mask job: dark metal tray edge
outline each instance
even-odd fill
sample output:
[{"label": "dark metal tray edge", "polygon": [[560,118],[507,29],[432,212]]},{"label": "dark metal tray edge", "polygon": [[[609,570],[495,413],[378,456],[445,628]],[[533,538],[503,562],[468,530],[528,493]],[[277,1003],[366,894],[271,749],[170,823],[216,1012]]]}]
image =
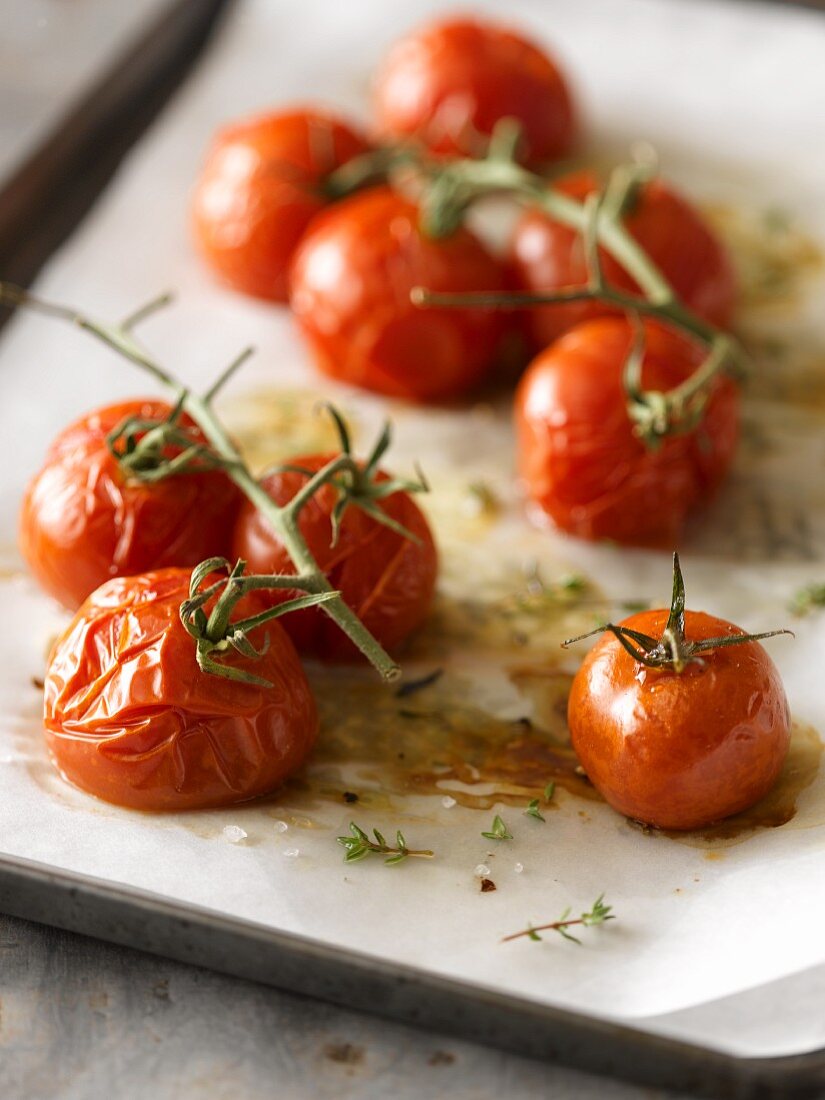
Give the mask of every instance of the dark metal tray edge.
[{"label": "dark metal tray edge", "polygon": [[806,1097],[820,1095],[825,1084],[825,1050],[788,1057],[759,1059],[734,1057],[699,1046],[656,1036],[634,1027],[593,1018],[572,1011],[540,1005],[406,966],[381,960],[201,908],[173,902],[160,895],[11,856],[0,856],[0,911],[295,992],[421,1026],[532,1057],[562,1061],[588,1071],[627,1078],[646,1085],[675,1087],[708,1096],[741,1097]]}]

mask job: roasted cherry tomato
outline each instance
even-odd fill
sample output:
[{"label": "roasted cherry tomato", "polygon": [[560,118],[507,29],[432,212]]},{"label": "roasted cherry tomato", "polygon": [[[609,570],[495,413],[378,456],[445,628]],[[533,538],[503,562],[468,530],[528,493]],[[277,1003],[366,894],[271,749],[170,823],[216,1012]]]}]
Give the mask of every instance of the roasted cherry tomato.
[{"label": "roasted cherry tomato", "polygon": [[[94,589],[108,579],[172,565],[193,566],[207,557],[226,554],[240,493],[224,473],[216,470],[177,475],[151,484],[128,478],[107,446],[107,435],[130,415],[160,421],[170,416],[169,404],[147,398],[104,407],[79,419],[57,437],[48,452],[44,466],[28,486],[21,508],[19,533],[21,552],[42,588],[73,611]],[[206,441],[187,416],[181,420],[195,442]]]},{"label": "roasted cherry tomato", "polygon": [[440,291],[498,291],[505,285],[501,269],[475,236],[462,227],[445,239],[430,239],[419,230],[417,206],[384,186],[348,198],[315,220],[296,253],[291,276],[291,307],[322,371],[339,380],[394,397],[425,402],[457,397],[480,381],[494,365],[505,328],[505,320],[493,310],[419,308],[410,303],[410,291],[417,285]]},{"label": "roasted cherry tomato", "polygon": [[500,119],[512,118],[522,126],[522,156],[525,162],[536,164],[561,157],[572,148],[576,127],[570,93],[558,66],[536,45],[505,27],[472,19],[453,19],[432,23],[406,36],[393,47],[380,70],[375,89],[375,103],[380,133],[391,139],[416,138],[437,153],[483,156],[490,133]]},{"label": "roasted cherry tomato", "polygon": [[[667,668],[648,668],[630,655],[615,636],[606,632],[586,657],[573,682],[567,711],[573,746],[590,780],[610,805],[624,815],[653,826],[678,830],[701,828],[748,808],[765,795],[778,779],[790,742],[789,708],[778,671],[764,648],[756,640],[703,651],[680,672]],[[736,626],[702,612],[686,612],[685,636],[690,643],[745,633]],[[658,639],[669,617],[666,609],[635,614],[619,625]]]},{"label": "roasted cherry tomato", "polygon": [[106,801],[141,810],[185,810],[240,802],[272,791],[306,760],[317,736],[317,711],[294,646],[277,621],[258,628],[270,638],[261,658],[255,661],[232,651],[221,660],[269,682],[270,687],[233,681],[199,670],[194,642],[180,622],[179,607],[188,594],[190,570],[168,569],[110,581],[91,594],[52,649],[45,685],[45,734],[52,760],[66,780]]},{"label": "roasted cherry tomato", "polygon": [[[589,539],[610,539],[625,544],[661,546],[677,543],[689,511],[712,494],[725,475],[733,458],[738,435],[739,394],[730,378],[718,379],[700,424],[690,432],[666,437],[658,447],[649,448],[633,433],[622,382],[624,365],[633,341],[631,327],[624,318],[602,318],[580,324],[534,358],[518,386],[515,405],[519,473],[538,517],[545,517],[567,532]],[[703,353],[684,338],[655,325],[646,324],[642,385],[647,389],[668,391],[683,381],[699,366]]]},{"label": "roasted cherry tomato", "polygon": [[276,301],[287,301],[287,276],[290,259],[310,220],[327,204],[323,191],[324,178],[338,166],[369,149],[366,140],[346,123],[326,111],[298,110],[264,115],[231,126],[217,133],[193,195],[192,216],[195,240],[202,255],[227,284],[247,294]]},{"label": "roasted cherry tomato", "polygon": [[[626,226],[673,287],[685,305],[716,326],[728,328],[735,303],[736,283],[733,266],[723,245],[692,206],[660,178],[645,184],[626,216]],[[536,292],[549,292],[586,285],[587,277],[582,235],[556,222],[536,208],[526,211],[516,226],[509,249],[513,281],[520,289]],[[525,319],[536,348],[543,348],[578,322],[611,313],[610,307],[596,301],[533,308]],[[597,188],[597,178],[593,172],[584,171],[565,177],[553,186],[580,202]],[[602,271],[607,283],[627,292],[638,292],[638,285],[610,255],[600,249]]]},{"label": "roasted cherry tomato", "polygon": [[[416,537],[413,541],[377,521],[356,506],[349,505],[341,522],[337,544],[333,546],[331,514],[338,498],[337,490],[327,484],[320,489],[300,513],[299,525],[309,549],[335,589],[340,590],[344,600],[383,647],[393,651],[426,619],[432,603],[437,573],[437,554],[430,528],[421,511],[408,493],[399,491],[377,502],[389,517]],[[241,508],[235,528],[233,554],[247,561],[251,573],[295,573],[291,558],[265,519],[248,501]],[[281,620],[300,651],[325,659],[356,660],[356,648],[320,608],[289,613]],[[287,504],[307,481],[306,474],[290,471],[269,473],[261,482],[272,499],[280,506]],[[333,455],[314,455],[292,459],[290,464],[313,472],[322,468]],[[299,593],[266,591],[269,600],[285,600]],[[386,480],[386,475],[379,472],[377,480]]]}]

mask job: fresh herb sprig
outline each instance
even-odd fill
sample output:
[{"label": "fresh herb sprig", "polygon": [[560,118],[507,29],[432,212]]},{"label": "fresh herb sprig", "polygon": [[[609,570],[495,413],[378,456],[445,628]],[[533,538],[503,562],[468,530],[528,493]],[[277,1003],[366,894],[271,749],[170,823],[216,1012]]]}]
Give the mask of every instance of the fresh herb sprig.
[{"label": "fresh herb sprig", "polygon": [[591,909],[574,918],[569,917],[570,907],[565,911],[558,920],[542,925],[534,926],[530,925],[525,929],[504,937],[501,942],[508,942],[524,937],[534,941],[541,941],[542,937],[539,932],[555,932],[571,942],[581,945],[581,940],[569,931],[572,926],[591,927],[603,924],[616,918],[611,906],[604,903],[604,894],[601,894],[594,903]]},{"label": "fresh herb sprig", "polygon": [[481,832],[481,836],[487,839],[499,841],[513,839],[513,835],[509,831],[500,815],[495,815],[490,830]]},{"label": "fresh herb sprig", "polygon": [[523,812],[524,816],[528,816],[534,818],[539,821],[545,822],[545,818],[540,811],[539,806],[539,799],[537,798],[530,800],[527,807]]},{"label": "fresh herb sprig", "polygon": [[809,614],[816,609],[825,607],[825,583],[814,583],[803,587],[795,592],[789,604],[789,609],[794,616],[802,617]]},{"label": "fresh herb sprig", "polygon": [[350,835],[336,838],[338,842],[346,849],[345,862],[350,863],[362,860],[371,855],[385,855],[384,863],[388,866],[396,865],[411,857],[422,858],[434,858],[433,850],[417,850],[409,848],[403,835],[399,829],[396,833],[396,844],[391,846],[377,828],[373,830],[374,841],[370,839],[369,834],[352,821],[350,827]]}]

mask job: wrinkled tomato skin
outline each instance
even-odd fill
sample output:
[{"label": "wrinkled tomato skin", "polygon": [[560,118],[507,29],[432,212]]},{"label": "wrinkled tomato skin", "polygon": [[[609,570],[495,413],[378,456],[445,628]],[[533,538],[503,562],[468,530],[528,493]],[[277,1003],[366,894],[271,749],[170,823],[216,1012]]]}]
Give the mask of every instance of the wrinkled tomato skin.
[{"label": "wrinkled tomato skin", "polygon": [[431,23],[400,40],[391,50],[379,72],[373,93],[379,133],[388,139],[416,139],[438,154],[481,156],[497,121],[511,117],[521,124],[523,135],[521,158],[534,167],[567,154],[573,146],[577,129],[574,109],[567,83],[556,63],[534,44],[504,26],[471,19],[456,19]]},{"label": "wrinkled tomato skin", "polygon": [[[686,306],[717,327],[728,328],[734,311],[737,289],[735,273],[726,249],[693,206],[662,180],[656,179],[646,185],[625,220],[626,227],[665,276]],[[512,281],[519,289],[534,292],[552,292],[586,285],[587,273],[581,235],[534,208],[526,211],[517,223],[510,243],[509,262]],[[579,302],[531,309],[524,319],[535,348],[542,349],[578,322],[614,313],[610,308],[599,302]],[[594,172],[582,171],[560,179],[553,186],[580,203],[599,186]],[[599,250],[603,275],[608,283],[625,292],[638,292],[638,285],[604,249]]]},{"label": "wrinkled tomato skin", "polygon": [[276,789],[308,757],[319,731],[316,707],[294,646],[276,621],[259,629],[258,642],[268,633],[269,645],[261,659],[253,661],[232,652],[227,661],[271,682],[271,687],[238,683],[200,671],[195,658],[195,644],[179,620],[179,606],[188,594],[190,570],[170,569],[110,581],[94,592],[53,647],[45,683],[44,725],[48,749],[55,766],[70,783],[106,801],[138,810],[178,811],[221,806],[254,798]]},{"label": "wrinkled tomato skin", "polygon": [[[535,519],[589,540],[610,539],[622,544],[671,548],[679,542],[689,511],[712,496],[729,469],[738,440],[739,394],[730,378],[719,379],[699,425],[691,432],[668,436],[658,447],[650,449],[633,433],[622,382],[624,364],[632,342],[631,326],[622,318],[600,318],[577,326],[535,358],[522,378],[516,394],[515,409],[519,473]],[[667,391],[687,378],[701,362],[702,352],[682,338],[656,325],[645,325],[646,349],[642,372],[644,387]]]},{"label": "wrinkled tomato skin", "polygon": [[[106,437],[127,415],[159,420],[169,417],[170,405],[153,399],[139,399],[108,406],[86,415],[65,429],[51,445],[43,467],[28,486],[22,503],[19,524],[19,544],[24,558],[41,587],[73,612],[92,591],[109,578],[170,566],[193,566],[207,557],[227,554],[240,493],[224,473],[216,470],[175,476],[150,484],[127,479],[106,445]],[[206,441],[186,416],[180,421],[198,441]]]},{"label": "wrinkled tomato skin", "polygon": [[[341,591],[344,600],[383,647],[394,652],[427,617],[433,601],[438,568],[437,550],[426,518],[408,493],[397,492],[379,502],[388,515],[417,537],[417,542],[407,539],[350,505],[344,515],[337,545],[332,547],[331,513],[337,498],[337,492],[326,484],[300,513],[299,526],[310,550],[333,587]],[[233,553],[247,561],[252,573],[295,573],[295,569],[284,547],[262,515],[248,502],[241,507],[235,530]],[[363,659],[337,626],[320,608],[290,613],[281,620],[299,651],[325,660],[350,662]],[[271,473],[261,483],[275,503],[284,506],[308,480],[303,474],[288,471]],[[311,455],[293,459],[290,463],[313,471],[323,468],[333,455]],[[300,593],[270,591],[265,596],[279,602]]]},{"label": "wrinkled tomato skin", "polygon": [[299,247],[292,268],[290,305],[320,369],[335,379],[395,398],[418,402],[435,402],[459,396],[479,383],[495,365],[507,322],[493,310],[418,308],[409,301],[412,288],[420,285],[436,291],[498,291],[505,287],[503,272],[479,240],[463,227],[445,239],[429,239],[418,229],[419,210],[414,204],[386,187],[377,187],[344,200],[316,219]]},{"label": "wrinkled tomato skin", "polygon": [[[681,672],[647,669],[633,659],[611,634],[604,634],[587,656],[573,682],[567,710],[572,743],[589,779],[612,807],[628,817],[663,829],[684,830],[703,828],[750,807],[767,794],[777,780],[789,748],[790,712],[779,673],[765,649],[755,641],[709,651]],[[686,637],[693,641],[744,633],[738,627],[701,612],[686,612]],[[622,624],[653,637],[660,637],[669,613],[660,609],[631,616]]]},{"label": "wrinkled tomato skin", "polygon": [[322,190],[323,179],[338,166],[370,149],[366,139],[349,125],[326,111],[299,110],[258,116],[223,129],[215,137],[194,190],[191,212],[194,240],[203,258],[225,283],[244,294],[285,303],[288,296],[288,268],[293,254],[311,219],[327,205]]}]

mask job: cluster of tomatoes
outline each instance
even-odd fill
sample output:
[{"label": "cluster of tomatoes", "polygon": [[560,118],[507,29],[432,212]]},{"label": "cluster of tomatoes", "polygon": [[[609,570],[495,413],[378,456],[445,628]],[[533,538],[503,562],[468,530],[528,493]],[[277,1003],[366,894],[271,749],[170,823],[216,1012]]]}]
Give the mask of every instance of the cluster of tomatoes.
[{"label": "cluster of tomatoes", "polygon": [[[307,758],[317,736],[317,711],[297,653],[330,660],[353,660],[355,648],[319,607],[299,610],[261,628],[260,658],[233,652],[226,659],[231,668],[252,670],[258,683],[246,683],[203,673],[179,611],[189,595],[192,567],[209,558],[244,559],[256,574],[295,574],[295,567],[276,532],[222,469],[200,469],[152,481],[126,468],[111,437],[121,424],[139,423],[132,441],[140,442],[152,424],[168,423],[171,407],[156,400],[136,400],[96,410],[68,427],[52,444],[43,467],[29,485],[21,509],[19,545],[41,588],[77,614],[52,649],[45,686],[45,730],[54,764],[69,781],[107,800],[140,809],[184,809],[239,801],[273,790]],[[354,506],[347,508],[333,537],[333,516],[339,493],[327,483],[299,513],[300,532],[324,575],[379,643],[395,650],[428,614],[435,587],[437,556],[429,526],[411,495],[393,491],[376,504],[405,535]],[[259,484],[277,505],[285,506],[332,455],[297,455],[285,470],[270,472]],[[264,589],[245,596],[234,617],[247,618],[300,594],[288,589]],[[207,443],[198,427],[186,416],[178,422],[193,446]],[[178,449],[166,448],[160,459],[173,460]]]},{"label": "cluster of tomatoes", "polygon": [[[515,404],[519,471],[536,516],[580,537],[646,545],[672,546],[690,510],[713,492],[731,463],[738,429],[738,397],[731,380],[719,380],[699,425],[651,450],[636,436],[626,410],[621,377],[633,337],[624,317],[598,301],[536,307],[520,313],[492,309],[417,307],[410,300],[416,286],[439,292],[561,291],[587,284],[582,236],[534,207],[525,209],[498,255],[465,225],[436,240],[422,229],[418,198],[404,188],[380,182],[335,201],[335,174],[382,148],[417,148],[434,162],[483,155],[497,123],[512,118],[520,129],[519,155],[526,166],[542,171],[575,150],[580,128],[569,87],[557,64],[535,45],[508,29],[470,19],[453,19],[429,25],[399,41],[381,65],[374,87],[374,142],[349,122],[323,110],[303,109],[263,115],[226,128],[215,139],[195,189],[192,212],[195,240],[208,265],[230,286],[256,297],[288,302],[319,369],[335,379],[399,399],[429,403],[456,399],[501,373],[506,348],[519,344],[535,356],[520,381]],[[692,206],[659,178],[640,188],[624,217],[626,226],[686,306],[715,326],[728,325],[737,287],[726,250]],[[645,388],[670,390],[695,372],[702,353],[686,338],[648,323],[642,379]],[[580,203],[600,187],[596,172],[578,171],[554,179],[554,188]],[[617,290],[637,291],[636,283],[610,254],[601,254],[603,278]]]},{"label": "cluster of tomatoes", "polygon": [[[444,292],[559,291],[586,285],[589,270],[581,236],[536,208],[524,211],[503,254],[496,254],[465,225],[440,239],[426,235],[417,198],[383,182],[340,198],[335,174],[376,154],[374,142],[326,111],[303,109],[260,117],[222,131],[210,153],[194,196],[194,229],[202,254],[226,282],[242,292],[289,304],[322,372],[395,398],[424,402],[456,399],[495,374],[514,325],[536,355],[520,380],[515,402],[520,472],[538,512],[569,533],[627,543],[673,543],[690,508],[717,486],[731,460],[737,436],[738,398],[731,380],[717,379],[697,423],[650,449],[634,433],[626,408],[622,374],[635,337],[625,316],[593,299],[531,309],[524,315],[491,310],[420,308],[410,298],[415,287]],[[288,548],[226,467],[186,469],[161,479],[138,467],[140,440],[176,414],[164,403],[143,400],[100,409],[72,425],[55,441],[24,499],[21,522],[22,551],[41,586],[77,614],[52,650],[45,690],[45,725],[52,758],[67,779],[107,800],[142,809],[179,809],[236,802],[273,790],[307,757],[317,734],[317,712],[297,653],[349,661],[356,650],[317,606],[267,624],[267,643],[257,651],[239,645],[224,658],[230,672],[255,661],[255,680],[204,673],[180,610],[191,593],[192,568],[207,559],[244,559],[255,574],[296,575]],[[652,824],[686,828],[717,820],[759,799],[776,779],[787,750],[790,718],[778,673],[757,639],[722,621],[684,611],[683,588],[669,612],[649,612],[608,629],[575,678],[569,712],[573,743],[594,783],[617,810]],[[471,19],[432,24],[400,41],[385,60],[375,86],[376,140],[423,149],[432,161],[483,155],[496,125],[509,117],[520,125],[522,162],[540,169],[570,153],[579,129],[571,95],[557,65],[521,35]],[[328,482],[302,507],[298,524],[308,550],[326,578],[381,646],[395,650],[429,613],[438,557],[426,519],[405,490],[376,495],[385,523],[367,509],[348,507],[338,527],[340,488]],[[692,206],[656,178],[639,187],[624,223],[688,308],[715,326],[728,325],[734,302],[735,282],[726,253]],[[695,372],[702,354],[684,335],[646,321],[641,382],[646,389],[669,391]],[[256,489],[283,507],[332,456],[303,455],[263,478]],[[275,587],[244,594],[237,613],[247,621],[296,593]],[[582,203],[600,186],[594,173],[578,172],[555,181],[554,188]],[[617,290],[639,292],[633,278],[606,252],[599,257],[602,277]],[[182,416],[176,429],[193,451],[208,444],[197,424]],[[160,462],[181,457],[171,444],[153,456]],[[200,611],[204,622],[219,598],[215,593]],[[112,443],[130,423],[123,451]]]}]

